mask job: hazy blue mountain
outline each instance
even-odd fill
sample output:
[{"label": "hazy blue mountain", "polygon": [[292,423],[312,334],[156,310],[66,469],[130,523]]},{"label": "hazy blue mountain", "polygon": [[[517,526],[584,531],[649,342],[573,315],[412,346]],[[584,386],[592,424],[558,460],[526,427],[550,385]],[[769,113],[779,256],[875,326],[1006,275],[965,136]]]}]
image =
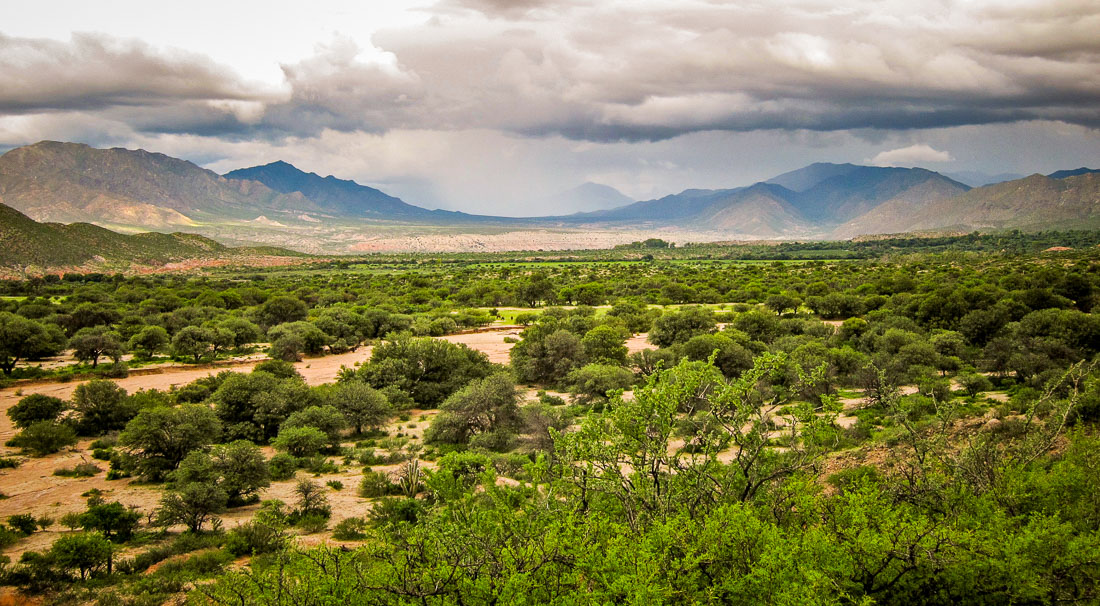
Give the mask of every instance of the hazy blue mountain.
[{"label": "hazy blue mountain", "polygon": [[828,179],[845,176],[863,167],[851,164],[815,163],[805,167],[784,173],[764,182],[779,185],[796,192],[803,192]]},{"label": "hazy blue mountain", "polygon": [[406,203],[377,189],[359,184],[354,181],[340,179],[333,176],[322,177],[315,173],[303,171],[283,160],[264,165],[234,170],[224,175],[227,179],[259,182],[276,191],[286,194],[297,192],[313,202],[320,208],[334,215],[344,217],[403,218],[424,218],[432,216],[432,211]]},{"label": "hazy blue mountain", "polygon": [[972,187],[979,187],[1022,178],[1027,175],[1015,173],[1010,173],[990,174],[978,171],[961,171],[957,172],[943,173],[946,176],[954,180]]},{"label": "hazy blue mountain", "polygon": [[1060,170],[1046,176],[1055,179],[1062,179],[1079,175],[1100,172],[1100,169],[1093,169],[1084,167],[1068,170]]},{"label": "hazy blue mountain", "polygon": [[[569,218],[576,222],[623,224],[639,223],[771,237],[790,235],[822,234],[850,222],[888,202],[899,211],[963,193],[968,187],[932,171],[916,168],[873,167],[844,164],[818,163],[748,187],[722,190],[689,190],[659,199],[639,202],[613,210],[580,214]],[[873,229],[873,225],[855,223],[853,229]],[[881,220],[893,220],[893,213],[881,212]]]},{"label": "hazy blue mountain", "polygon": [[635,201],[611,186],[591,182],[587,182],[576,187],[547,197],[537,201],[532,207],[546,214],[564,215],[582,212],[591,212],[603,210],[608,210],[631,204]]},{"label": "hazy blue mountain", "polygon": [[[847,222],[870,211],[882,203],[896,198],[915,188],[943,197],[960,194],[968,190],[968,186],[954,181],[938,173],[920,168],[853,166],[849,165],[845,171],[820,180],[811,187],[800,192],[791,202],[809,222],[825,226]],[[931,181],[945,185],[947,189],[923,187]]]}]

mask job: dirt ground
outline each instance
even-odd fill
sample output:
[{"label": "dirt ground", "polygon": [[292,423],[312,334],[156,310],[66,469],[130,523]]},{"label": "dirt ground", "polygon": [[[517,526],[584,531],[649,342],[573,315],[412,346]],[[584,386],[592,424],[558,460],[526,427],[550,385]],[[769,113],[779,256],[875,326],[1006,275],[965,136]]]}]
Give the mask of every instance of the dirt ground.
[{"label": "dirt ground", "polygon": [[[56,520],[67,513],[84,511],[86,498],[82,495],[93,489],[101,490],[109,501],[117,500],[147,513],[155,509],[161,495],[160,487],[133,483],[131,479],[106,481],[107,462],[93,460],[90,455],[91,440],[83,440],[73,448],[42,458],[20,457],[21,463],[17,468],[0,470],[0,492],[8,498],[0,499],[0,522],[13,514],[29,513],[38,517],[47,516]],[[225,370],[247,372],[262,360],[256,357],[225,365],[198,368],[178,365],[162,366],[150,374],[132,375],[115,381],[130,393],[143,389],[167,390]],[[355,494],[362,474],[359,466],[341,466],[340,472],[323,476],[318,481],[340,480],[345,486],[341,491],[327,489],[334,513],[330,527],[345,518],[365,515],[372,505]],[[17,433],[5,411],[27,395],[39,393],[68,400],[81,381],[23,384],[0,390],[0,445]],[[370,358],[372,347],[362,347],[354,352],[306,359],[294,365],[310,385],[333,382],[342,367],[356,367]],[[442,337],[447,341],[464,344],[487,354],[492,362],[506,364],[513,344],[505,342],[505,338],[518,338],[520,327],[508,326],[494,329]],[[400,433],[417,440],[421,439],[434,411],[409,411],[409,421],[396,420],[387,428],[391,436]],[[64,529],[56,522],[49,530],[35,534],[3,552],[14,559],[24,551],[46,549]],[[103,470],[91,478],[70,478],[53,476],[55,469],[71,467],[82,462],[92,462]],[[263,499],[277,498],[292,502],[294,480],[274,483],[261,495]],[[226,528],[230,528],[249,519],[258,505],[233,509],[222,516]],[[631,352],[650,347],[643,334],[630,339],[626,344]],[[303,542],[317,542],[329,535],[325,534],[303,536]],[[375,466],[376,471],[395,473],[399,465]],[[0,454],[15,455],[15,449],[0,446]],[[534,390],[524,394],[524,399],[536,399]]]}]

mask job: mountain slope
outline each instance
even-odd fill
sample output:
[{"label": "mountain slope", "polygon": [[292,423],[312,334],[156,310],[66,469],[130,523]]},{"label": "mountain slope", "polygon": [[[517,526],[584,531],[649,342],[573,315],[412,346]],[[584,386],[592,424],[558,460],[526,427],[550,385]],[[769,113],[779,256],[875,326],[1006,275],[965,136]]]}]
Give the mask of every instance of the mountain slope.
[{"label": "mountain slope", "polygon": [[900,197],[927,201],[956,195],[966,191],[970,188],[934,172],[919,168],[903,168],[854,166],[845,172],[821,180],[799,194],[792,202],[807,220],[822,227],[848,222],[874,209],[883,203]]},{"label": "mountain slope", "polygon": [[851,164],[815,163],[805,167],[784,173],[765,181],[765,183],[779,185],[795,192],[803,192],[828,179],[848,175],[862,167]]},{"label": "mountain slope", "polygon": [[697,229],[725,231],[734,234],[745,234],[769,238],[813,232],[813,227],[790,201],[797,194],[779,185],[761,183],[738,190],[725,197],[712,198],[712,202],[688,224]]},{"label": "mountain slope", "polygon": [[434,216],[432,211],[406,203],[377,189],[361,185],[351,180],[342,180],[333,176],[323,177],[311,172],[307,173],[282,160],[270,164],[235,170],[224,175],[227,179],[245,182],[256,182],[283,194],[299,194],[312,202],[324,212],[338,216],[355,217],[370,217],[390,219],[401,218],[422,218]]},{"label": "mountain slope", "polygon": [[187,259],[232,257],[251,254],[301,256],[285,249],[229,248],[202,236],[183,233],[146,233],[124,235],[87,223],[62,224],[37,222],[16,210],[0,203],[0,267],[61,267],[82,265],[91,261],[120,263],[159,264]]},{"label": "mountain slope", "polygon": [[71,222],[80,221],[159,228],[174,226],[190,226],[202,221],[230,218],[250,219],[263,212],[318,210],[309,200],[300,195],[287,196],[255,182],[232,181],[186,161],[142,150],[98,149],[81,144],[46,141],[14,149],[0,156],[0,201],[38,220]]},{"label": "mountain slope", "polygon": [[[912,211],[908,208],[955,196],[968,190],[967,186],[925,169],[894,168],[818,163],[745,188],[721,190],[689,190],[659,199],[639,202],[609,211],[578,214],[567,219],[576,222],[624,225],[639,223],[654,226],[678,227],[762,237],[825,235],[837,227],[852,222],[854,229],[877,231],[870,219],[895,221],[897,215],[908,216]],[[855,220],[888,203],[885,207],[862,224]]]},{"label": "mountain slope", "polygon": [[991,228],[1047,229],[1064,228],[1100,228],[1100,173],[1093,172],[1057,179],[1037,174],[1021,179],[977,188],[959,196],[929,204],[921,208],[905,221],[906,231],[956,227],[972,229]]}]

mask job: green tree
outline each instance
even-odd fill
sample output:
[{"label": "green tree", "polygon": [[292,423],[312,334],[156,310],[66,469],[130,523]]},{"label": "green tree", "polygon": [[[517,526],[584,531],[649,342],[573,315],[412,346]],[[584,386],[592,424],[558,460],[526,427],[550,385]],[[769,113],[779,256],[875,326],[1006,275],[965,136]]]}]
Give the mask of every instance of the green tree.
[{"label": "green tree", "polygon": [[206,328],[197,326],[187,326],[178,331],[172,339],[172,354],[178,357],[191,357],[196,364],[208,355],[212,355],[215,347],[214,342],[217,336],[214,332]]},{"label": "green tree", "polygon": [[79,516],[79,524],[87,531],[95,531],[99,533],[105,538],[113,542],[126,542],[131,538],[140,521],[141,515],[139,511],[125,507],[122,503],[116,501],[111,503],[100,503],[90,502],[87,510]]},{"label": "green tree", "polygon": [[96,326],[81,329],[70,339],[69,345],[74,351],[74,357],[81,362],[91,362],[93,367],[97,367],[99,359],[105,356],[116,362],[120,360],[126,351],[119,333],[110,330],[105,326]]},{"label": "green tree", "polygon": [[278,450],[284,451],[295,457],[308,457],[316,455],[325,447],[329,440],[325,433],[316,427],[305,426],[303,427],[285,427],[280,430],[278,436],[272,441],[272,445]]},{"label": "green tree", "polygon": [[711,332],[715,329],[715,322],[713,314],[709,309],[700,307],[686,307],[677,311],[667,312],[656,319],[648,337],[649,342],[662,347],[666,347],[685,342],[694,336]]},{"label": "green tree", "polygon": [[282,424],[281,431],[288,428],[307,427],[313,427],[322,431],[327,437],[326,446],[330,449],[339,449],[342,431],[348,426],[343,414],[333,406],[325,406],[314,406],[292,413]]},{"label": "green tree", "polygon": [[266,443],[277,434],[283,421],[293,413],[315,403],[315,398],[309,387],[299,379],[280,379],[268,372],[254,372],[250,374],[231,373],[210,397],[211,401],[227,435],[236,439],[246,439],[259,443]]},{"label": "green tree", "polygon": [[435,408],[446,398],[472,380],[486,377],[495,369],[486,355],[464,345],[431,338],[399,338],[376,347],[369,362],[360,367],[357,375],[377,390],[391,385],[408,395],[417,405],[427,408]]},{"label": "green tree", "polygon": [[775,294],[768,297],[765,302],[765,306],[769,309],[773,311],[778,315],[782,315],[788,311],[795,312],[802,303],[799,298],[786,294]]},{"label": "green tree", "polygon": [[262,336],[262,332],[259,326],[244,318],[240,317],[232,317],[221,320],[217,324],[218,328],[226,331],[232,335],[232,347],[239,350],[250,344],[258,342]]},{"label": "green tree", "polygon": [[331,337],[333,341],[330,346],[339,349],[355,351],[363,340],[367,322],[363,315],[347,307],[338,306],[321,310],[312,322],[322,333]]},{"label": "green tree", "polygon": [[167,331],[163,327],[157,326],[145,326],[141,331],[131,337],[128,343],[129,349],[134,352],[137,357],[146,359],[150,359],[158,352],[163,350],[170,341]]},{"label": "green tree", "polygon": [[77,431],[82,435],[96,435],[122,429],[138,412],[135,402],[127,398],[126,391],[111,380],[95,379],[77,386],[72,396],[72,408],[77,414]]},{"label": "green tree", "polygon": [[618,326],[604,324],[596,327],[586,333],[581,341],[584,348],[585,357],[592,362],[607,364],[624,365],[626,361],[627,351],[625,344],[630,335],[626,329]]},{"label": "green tree", "polygon": [[290,296],[275,296],[267,300],[254,311],[255,321],[265,330],[283,323],[305,320],[308,313],[308,306],[298,298]]},{"label": "green tree", "polygon": [[549,299],[554,295],[554,289],[553,285],[544,273],[535,272],[520,284],[517,290],[517,297],[529,307],[538,307],[540,303]]},{"label": "green tree", "polygon": [[225,492],[228,506],[240,505],[251,501],[257,497],[259,490],[270,485],[271,475],[269,466],[261,450],[248,440],[238,440],[227,444],[216,445],[208,451],[194,451],[187,455],[173,474],[173,481],[181,485],[193,483],[214,485]]},{"label": "green tree", "polygon": [[18,361],[38,359],[59,354],[66,347],[66,339],[60,328],[52,324],[43,324],[5,311],[0,313],[0,368],[5,374],[10,375]]},{"label": "green tree", "polygon": [[609,391],[630,389],[634,382],[634,376],[632,372],[625,368],[615,365],[593,363],[571,371],[566,379],[571,391],[580,395],[581,400],[587,402],[595,400],[606,400]]},{"label": "green tree", "polygon": [[32,394],[22,398],[17,404],[8,409],[7,414],[17,429],[24,429],[35,423],[42,421],[55,421],[66,407],[66,403],[58,398],[41,394]]},{"label": "green tree", "polygon": [[101,568],[105,568],[110,575],[113,549],[111,542],[98,533],[79,533],[77,534],[66,534],[57,539],[50,548],[49,555],[54,563],[63,570],[78,570],[81,580],[86,580],[90,574]]},{"label": "green tree", "polygon": [[328,519],[331,515],[331,508],[323,487],[315,481],[307,479],[299,479],[295,486],[294,491],[298,498],[295,504],[294,512],[298,518],[314,515]]},{"label": "green tree", "polygon": [[190,532],[201,532],[204,525],[218,514],[224,511],[228,502],[228,494],[219,486],[204,482],[189,482],[177,485],[163,496],[156,512],[156,521],[159,526],[185,525]]},{"label": "green tree", "polygon": [[991,390],[993,387],[992,382],[985,376],[975,372],[967,372],[959,375],[957,379],[965,392],[972,398],[976,397],[983,392]]},{"label": "green tree", "polygon": [[434,417],[425,437],[425,441],[458,444],[467,444],[474,435],[498,432],[514,432],[520,425],[517,393],[513,378],[508,373],[500,372],[472,382],[452,395],[442,404],[440,413]]},{"label": "green tree", "polygon": [[723,333],[710,334],[696,335],[678,347],[678,353],[690,360],[697,361],[705,361],[714,356],[714,363],[726,377],[734,377],[753,366],[753,355],[751,351],[728,335]]},{"label": "green tree", "polygon": [[385,424],[393,415],[393,409],[386,397],[382,392],[371,387],[362,381],[354,380],[321,386],[317,392],[322,402],[337,409],[354,429],[356,435],[362,434],[364,428],[375,429]]},{"label": "green tree", "polygon": [[[274,358],[291,361],[298,359],[301,353],[315,355],[323,353],[324,349],[333,341],[332,337],[326,334],[312,323],[303,321],[296,321],[278,325],[268,331],[268,337],[272,344],[271,352]],[[287,347],[291,343],[295,347]]]},{"label": "green tree", "polygon": [[218,441],[221,431],[221,424],[214,411],[207,406],[199,404],[185,404],[175,408],[160,406],[142,410],[126,426],[119,436],[119,445],[126,449],[131,459],[134,470],[148,480],[159,481],[176,468],[188,454]]},{"label": "green tree", "polygon": [[514,346],[510,353],[511,362],[519,381],[554,385],[560,383],[572,369],[584,364],[585,360],[584,348],[580,338],[571,332],[557,327],[557,322],[538,322],[521,333],[522,340]]}]

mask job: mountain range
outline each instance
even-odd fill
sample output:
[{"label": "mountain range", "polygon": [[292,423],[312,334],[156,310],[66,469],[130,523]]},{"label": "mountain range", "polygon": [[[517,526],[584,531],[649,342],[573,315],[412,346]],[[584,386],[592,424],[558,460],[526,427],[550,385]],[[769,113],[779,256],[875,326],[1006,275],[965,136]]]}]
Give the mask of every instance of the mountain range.
[{"label": "mountain range", "polygon": [[305,172],[283,161],[218,174],[187,161],[141,150],[98,149],[81,144],[46,141],[12,150],[0,156],[0,203],[36,221],[93,223],[120,231],[194,231],[225,242],[276,242],[298,248],[326,248],[337,252],[373,231],[402,228],[413,234],[439,229],[468,230],[680,230],[715,238],[846,238],[866,234],[965,229],[1100,227],[1100,176],[1096,170],[1084,168],[1031,176],[974,188],[939,173],[920,168],[898,168],[818,163],[749,186],[715,190],[690,189],[658,199],[634,202],[611,187],[590,183],[544,200],[539,206],[557,210],[557,216],[519,218],[482,216],[458,212],[426,209],[353,181]]}]

